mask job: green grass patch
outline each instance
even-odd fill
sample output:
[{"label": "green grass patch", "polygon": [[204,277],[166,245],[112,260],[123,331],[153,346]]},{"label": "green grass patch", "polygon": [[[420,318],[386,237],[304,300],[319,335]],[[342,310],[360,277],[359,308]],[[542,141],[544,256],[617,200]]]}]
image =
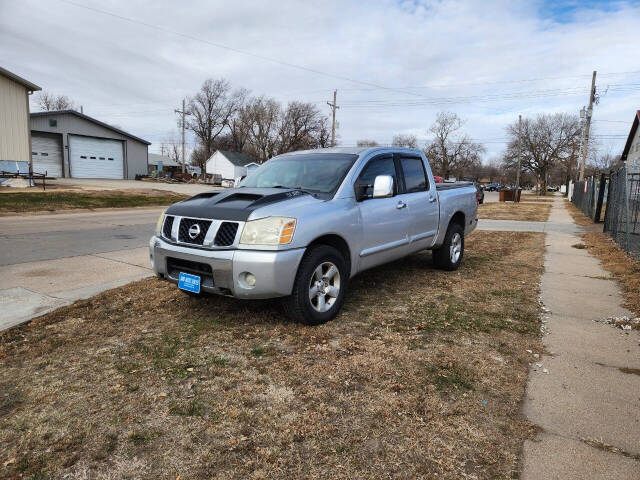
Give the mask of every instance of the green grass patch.
[{"label": "green grass patch", "polygon": [[0,211],[11,212],[47,211],[80,208],[86,209],[105,208],[123,208],[145,206],[168,205],[182,200],[189,197],[169,192],[165,193],[143,194],[116,192],[39,192],[27,193],[20,192],[0,194]]}]

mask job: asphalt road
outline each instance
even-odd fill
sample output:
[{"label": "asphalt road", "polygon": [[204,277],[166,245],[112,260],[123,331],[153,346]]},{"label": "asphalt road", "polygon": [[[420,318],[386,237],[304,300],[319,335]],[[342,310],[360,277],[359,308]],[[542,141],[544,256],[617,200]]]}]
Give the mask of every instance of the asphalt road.
[{"label": "asphalt road", "polygon": [[0,266],[10,265],[41,260],[50,260],[75,256],[116,251],[146,246],[153,232],[158,216],[163,208],[155,208],[149,209],[113,210],[102,212],[4,217],[0,218]]},{"label": "asphalt road", "polygon": [[148,244],[162,207],[125,210],[117,209],[94,212],[0,217],[0,303],[3,307],[0,311],[0,330],[20,323],[80,299],[89,297],[105,290],[143,278],[152,274],[148,253]]}]

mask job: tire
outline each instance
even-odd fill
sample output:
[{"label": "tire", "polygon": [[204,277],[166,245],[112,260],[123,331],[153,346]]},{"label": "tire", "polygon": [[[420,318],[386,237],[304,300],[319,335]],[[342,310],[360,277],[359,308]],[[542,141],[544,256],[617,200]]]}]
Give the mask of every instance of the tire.
[{"label": "tire", "polygon": [[335,248],[324,245],[319,245],[307,250],[298,268],[291,295],[283,300],[283,307],[287,315],[293,320],[306,325],[317,325],[325,323],[333,319],[339,312],[343,304],[347,289],[349,274],[346,261],[341,253]]},{"label": "tire", "polygon": [[[464,252],[464,231],[462,226],[456,223],[453,223],[449,225],[443,244],[437,249],[433,249],[433,259],[434,263],[438,268],[449,271],[453,271],[459,268],[462,261]],[[457,252],[453,250],[457,248]]]}]

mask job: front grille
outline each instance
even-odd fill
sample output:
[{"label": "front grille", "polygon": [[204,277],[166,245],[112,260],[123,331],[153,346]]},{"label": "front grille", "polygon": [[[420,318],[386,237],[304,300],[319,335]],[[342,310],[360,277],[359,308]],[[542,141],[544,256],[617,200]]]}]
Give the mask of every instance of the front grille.
[{"label": "front grille", "polygon": [[207,287],[213,287],[214,285],[213,274],[211,266],[209,264],[187,260],[171,257],[167,257],[167,272],[168,276],[178,281],[180,272],[196,275],[201,278],[201,285]]},{"label": "front grille", "polygon": [[[207,232],[212,222],[209,220],[203,220],[187,218],[182,218],[180,223],[179,230],[178,239],[180,242],[198,245],[202,245],[204,241]],[[192,239],[188,233],[192,226],[197,224],[200,228],[200,233]]]},{"label": "front grille", "polygon": [[214,245],[219,246],[231,246],[234,242],[237,233],[238,227],[238,223],[232,222],[222,222],[219,228],[214,241]]},{"label": "front grille", "polygon": [[162,232],[164,237],[169,238],[170,240],[171,236],[174,219],[176,217],[170,216],[166,216],[165,219]]}]

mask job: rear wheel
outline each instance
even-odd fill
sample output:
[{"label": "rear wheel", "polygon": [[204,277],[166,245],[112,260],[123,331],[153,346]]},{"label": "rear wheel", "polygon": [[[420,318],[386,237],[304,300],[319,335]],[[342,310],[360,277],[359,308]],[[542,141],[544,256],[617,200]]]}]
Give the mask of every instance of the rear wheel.
[{"label": "rear wheel", "polygon": [[459,266],[462,260],[464,252],[464,231],[461,225],[454,223],[449,225],[444,241],[441,247],[433,250],[433,256],[434,264],[439,268],[450,271],[456,270]]},{"label": "rear wheel", "polygon": [[287,297],[283,300],[284,309],[288,316],[294,320],[307,325],[316,325],[324,323],[334,318],[338,313],[344,301],[348,279],[348,273],[345,260],[340,252],[335,248],[324,245],[318,245],[310,249],[303,258],[298,269],[291,296]]}]

